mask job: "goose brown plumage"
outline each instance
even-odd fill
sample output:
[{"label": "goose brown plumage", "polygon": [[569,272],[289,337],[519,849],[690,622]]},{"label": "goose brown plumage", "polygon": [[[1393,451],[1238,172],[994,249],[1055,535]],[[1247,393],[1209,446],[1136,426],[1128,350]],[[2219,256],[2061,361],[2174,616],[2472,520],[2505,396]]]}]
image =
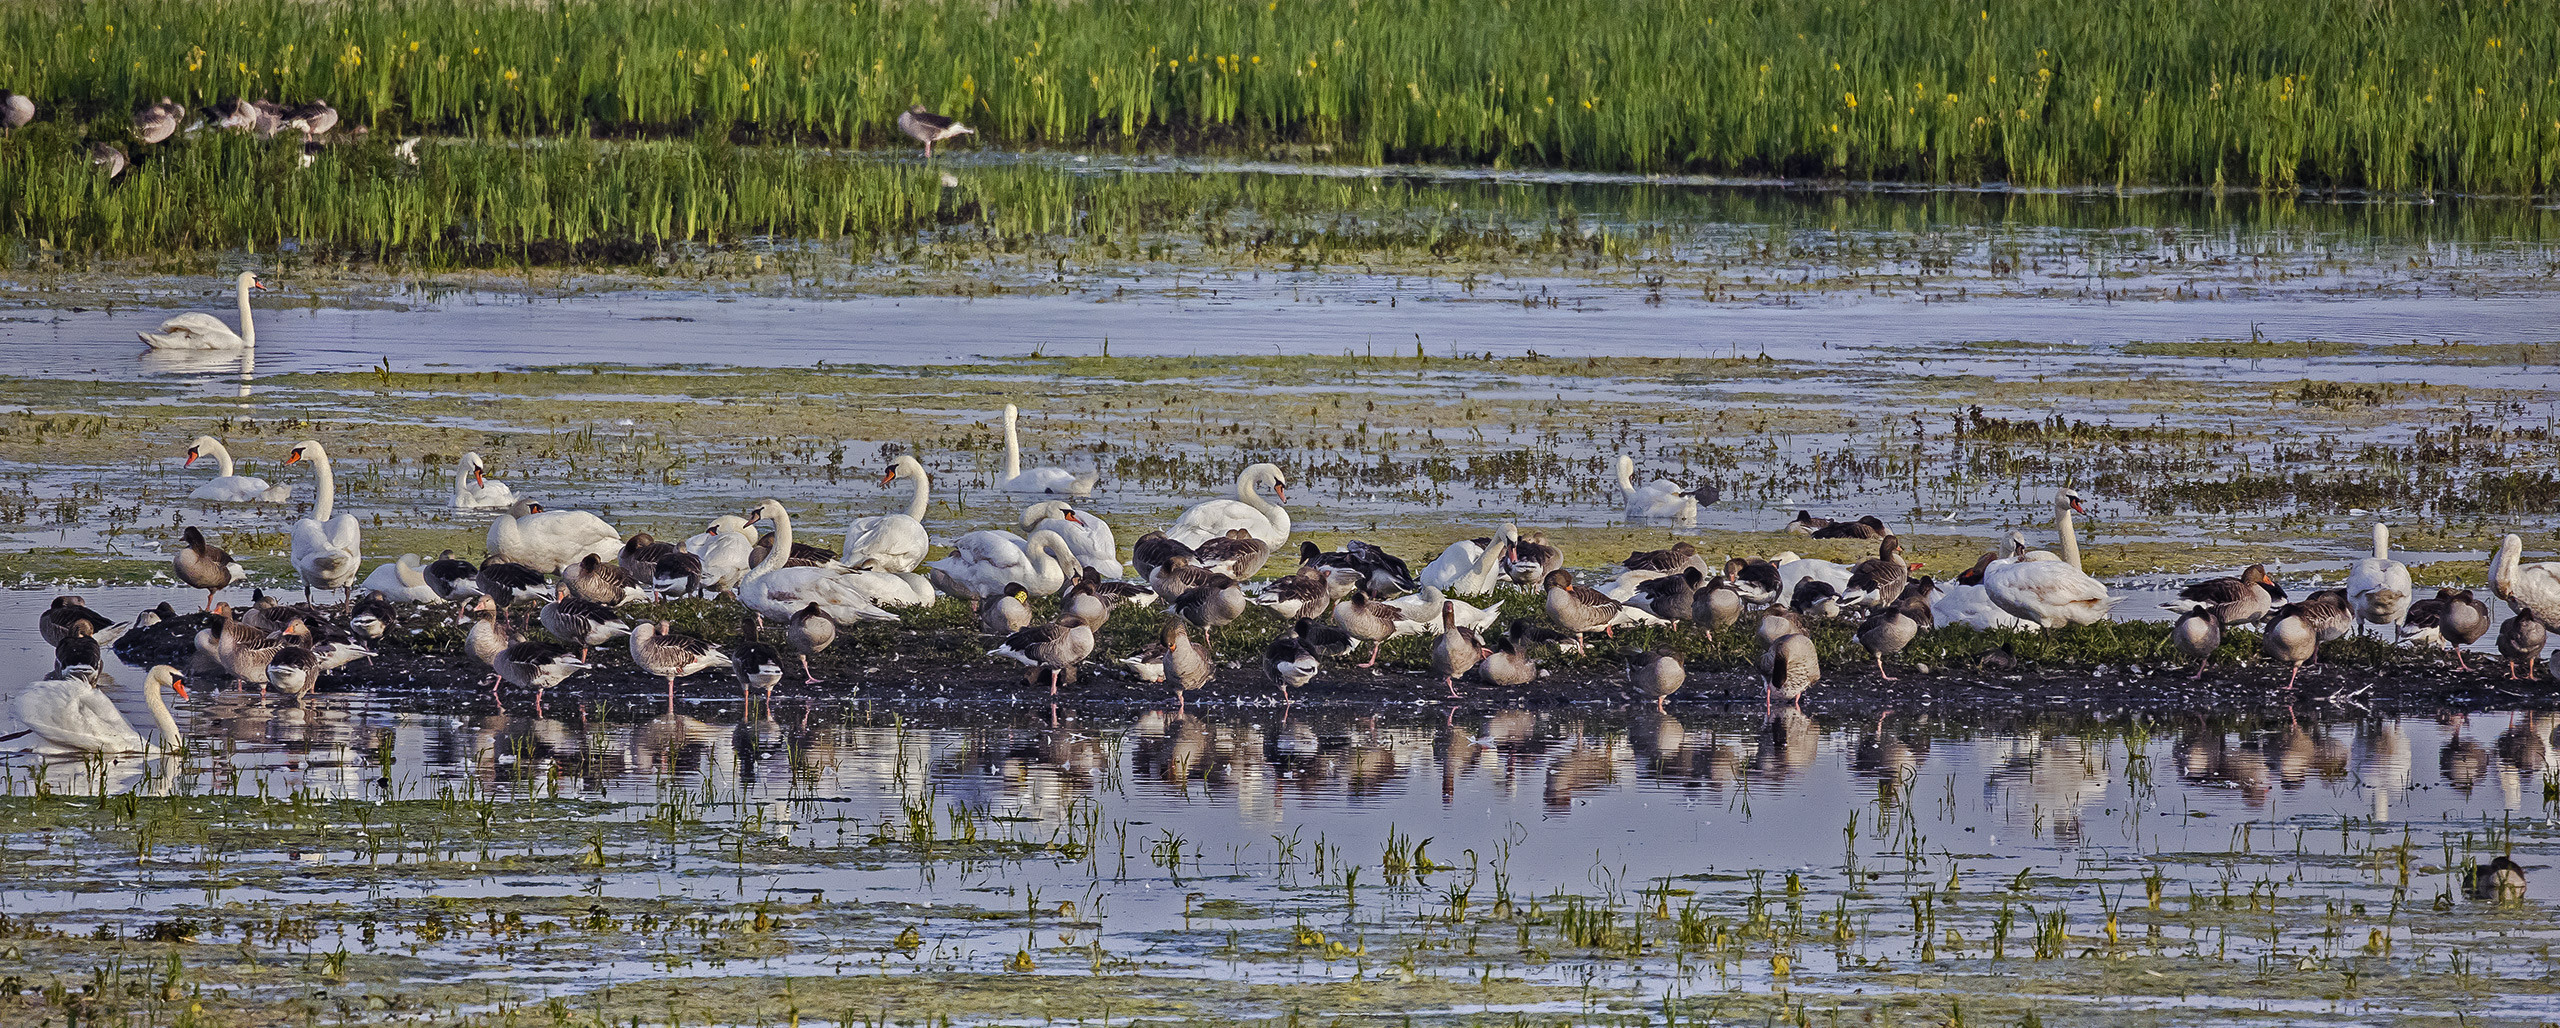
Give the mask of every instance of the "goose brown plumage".
[{"label": "goose brown plumage", "polygon": [[226,550],[210,544],[198,527],[188,526],[183,533],[184,546],[173,556],[173,570],[178,578],[193,588],[205,590],[207,594],[203,609],[210,609],[216,594],[222,589],[246,580],[247,574]]}]

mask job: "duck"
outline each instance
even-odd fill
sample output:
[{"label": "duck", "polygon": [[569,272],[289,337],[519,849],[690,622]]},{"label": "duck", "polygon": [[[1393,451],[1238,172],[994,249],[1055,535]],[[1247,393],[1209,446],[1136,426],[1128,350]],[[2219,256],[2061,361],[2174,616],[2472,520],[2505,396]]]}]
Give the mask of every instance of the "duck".
[{"label": "duck", "polygon": [[733,667],[741,684],[743,700],[760,690],[769,711],[772,690],[786,674],[779,650],[760,641],[757,622],[751,617],[744,619],[733,659]]},{"label": "duck", "polygon": [[158,332],[138,332],[138,338],[148,347],[155,350],[254,350],[255,334],[250,303],[250,293],[269,289],[256,272],[244,271],[235,278],[239,327],[237,333],[213,316],[196,312],[181,313],[162,322]]},{"label": "duck", "polygon": [[291,523],[291,562],[303,583],[307,602],[314,589],[347,591],[349,600],[361,566],[361,525],[352,513],[333,516],[335,488],[333,471],[327,453],[317,441],[305,440],[294,445],[285,464],[309,462],[317,477],[317,492],[312,515]]},{"label": "duck", "polygon": [[1821,679],[1821,671],[1817,651],[1811,639],[1804,634],[1791,632],[1769,642],[1760,655],[1758,665],[1765,681],[1764,709],[1773,708],[1775,699],[1788,699],[1800,710],[1802,696]]},{"label": "duck", "polygon": [[378,565],[357,588],[357,592],[378,594],[386,600],[402,603],[436,603],[444,601],[428,582],[423,559],[416,553],[404,553],[395,562]]},{"label": "duck", "polygon": [[2173,644],[2180,652],[2197,661],[2196,671],[2189,681],[2201,681],[2210,665],[2212,656],[2223,643],[2223,625],[2217,609],[2208,605],[2188,610],[2181,615],[2171,629],[2170,637]]},{"label": "duck", "polygon": [[1183,710],[1187,692],[1207,685],[1213,679],[1215,667],[1209,648],[1191,641],[1186,625],[1181,620],[1167,619],[1160,630],[1159,640],[1164,652],[1159,661],[1160,679],[1176,688],[1178,712]]},{"label": "duck", "polygon": [[2464,896],[2475,901],[2513,903],[2523,899],[2528,889],[2523,867],[2509,856],[2502,854],[2485,864],[2476,864],[2461,871]]},{"label": "duck", "polygon": [[485,462],[477,452],[464,452],[455,462],[455,485],[450,504],[456,509],[511,508],[518,500],[509,486],[501,483],[487,479]]},{"label": "duck", "polygon": [[922,464],[912,456],[901,455],[888,467],[879,480],[880,488],[888,488],[901,478],[912,480],[914,487],[904,512],[855,518],[845,537],[841,558],[848,566],[894,573],[912,572],[922,564],[932,545],[923,521],[930,508],[930,478]]},{"label": "duck", "polygon": [[1924,566],[1921,562],[1906,561],[1898,535],[1886,534],[1879,543],[1878,556],[1852,566],[1847,583],[1841,590],[1842,606],[1850,608],[1882,608],[1891,606],[1900,596],[1910,579],[1910,572]]},{"label": "duck", "polygon": [[1203,540],[1195,549],[1191,559],[1198,566],[1227,575],[1240,581],[1252,578],[1267,562],[1272,551],[1269,545],[1254,537],[1244,528],[1233,528],[1222,537]]},{"label": "duck", "polygon": [[1516,585],[1530,585],[1543,582],[1546,576],[1563,566],[1561,549],[1547,543],[1545,531],[1537,531],[1521,536],[1506,550],[1503,564],[1505,577]]},{"label": "duck", "polygon": [[477,585],[478,567],[469,561],[456,557],[452,549],[442,550],[438,559],[430,562],[422,569],[426,583],[439,599],[446,602],[461,602],[483,595]]},{"label": "duck", "polygon": [[210,609],[218,591],[247,580],[247,572],[227,551],[209,543],[199,528],[190,525],[181,533],[184,544],[173,556],[172,563],[175,576],[192,588],[205,590],[207,594],[203,609]]},{"label": "duck", "polygon": [[2084,512],[2084,500],[2075,490],[2058,491],[2053,504],[2064,551],[2058,558],[2033,550],[2022,559],[1985,568],[1982,578],[1986,596],[2006,612],[2047,629],[2108,620],[2113,602],[2104,584],[2081,570],[2074,515]]},{"label": "duck", "polygon": [[2519,535],[2509,534],[2503,537],[2500,547],[2489,564],[2488,579],[2493,594],[2517,610],[2529,610],[2544,618],[2560,618],[2560,562],[2521,563],[2523,541]]},{"label": "duck", "polygon": [[2363,623],[2370,625],[2398,625],[2414,598],[2410,575],[2406,565],[2390,558],[2390,530],[2387,524],[2377,522],[2372,527],[2373,555],[2357,561],[2351,568],[2345,585],[2350,604]]},{"label": "duck", "polygon": [[2448,588],[2439,588],[2435,597],[2413,602],[2398,630],[2400,639],[2420,645],[2438,646],[2452,650],[2456,654],[2458,669],[2469,671],[2463,650],[2489,631],[2488,608],[2467,589]]},{"label": "duck", "polygon": [[[925,106],[917,104],[899,115],[896,122],[902,132],[924,144],[926,159],[932,158],[934,144],[939,141],[954,138],[960,135],[975,134],[975,130],[951,118],[930,112]],[[1012,405],[1008,405],[1008,422],[1010,427]]]},{"label": "duck", "polygon": [[788,567],[792,540],[788,513],[778,501],[767,499],[750,513],[749,528],[755,521],[772,520],[777,543],[734,589],[741,603],[762,617],[781,620],[790,618],[809,604],[817,603],[825,615],[839,623],[899,620],[897,615],[882,608],[843,579],[842,571],[818,566]]},{"label": "duck", "polygon": [[1516,525],[1507,522],[1500,525],[1493,536],[1463,540],[1453,543],[1423,569],[1418,578],[1419,585],[1437,589],[1447,595],[1476,596],[1490,594],[1504,579],[1502,559],[1520,539]]},{"label": "duck", "polygon": [[649,599],[649,590],[616,560],[606,559],[594,553],[588,553],[561,568],[561,577],[570,592],[590,602],[612,606],[642,601]]},{"label": "duck", "polygon": [[1632,456],[1621,455],[1616,462],[1617,483],[1625,501],[1624,514],[1629,519],[1667,518],[1682,521],[1694,520],[1701,503],[1712,503],[1721,497],[1719,492],[1713,485],[1702,485],[1694,489],[1684,487],[1667,479],[1658,479],[1640,486],[1634,480],[1637,464]]},{"label": "duck", "polygon": [[785,640],[803,662],[805,684],[817,684],[809,658],[829,648],[837,640],[839,623],[827,614],[818,602],[810,602],[792,614],[785,625]]},{"label": "duck", "polygon": [[102,645],[110,644],[120,637],[129,625],[117,622],[86,606],[84,597],[76,595],[57,596],[39,617],[39,633],[47,645],[56,645],[83,627]]},{"label": "duck", "polygon": [[1902,590],[1895,600],[1865,618],[1854,633],[1856,641],[1873,655],[1880,681],[1897,681],[1885,670],[1884,660],[1886,656],[1899,654],[1917,638],[1919,632],[1934,627],[1929,599],[1934,583],[1924,577]]},{"label": "duck", "polygon": [[617,558],[625,540],[615,527],[590,511],[550,510],[537,502],[519,499],[493,521],[486,536],[486,552],[490,558],[509,560],[552,574],[590,554],[609,561]]},{"label": "duck", "polygon": [[1588,587],[1576,585],[1571,572],[1559,569],[1548,573],[1544,581],[1545,605],[1551,618],[1573,635],[1577,653],[1587,653],[1587,646],[1584,637],[1589,631],[1597,630],[1614,637],[1614,628],[1623,624],[1663,624],[1663,620],[1636,608],[1621,604]]},{"label": "duck", "polygon": [[1657,713],[1667,715],[1667,699],[1685,685],[1686,671],[1678,654],[1668,649],[1654,649],[1639,656],[1629,665],[1629,682],[1632,689],[1640,695],[1651,695],[1655,700]]},{"label": "duck", "polygon": [[1081,497],[1090,495],[1098,483],[1098,473],[1077,474],[1055,466],[1022,469],[1017,423],[1019,416],[1017,405],[1007,403],[1004,413],[1006,448],[1003,474],[994,484],[997,489],[1008,492],[1035,493]]},{"label": "duck", "polygon": [[2288,604],[2269,615],[2261,639],[2261,650],[2270,658],[2292,664],[2292,670],[2285,689],[2290,692],[2298,682],[2303,664],[2316,659],[2319,642],[2318,630],[2303,613],[2299,604]]},{"label": "duck", "polygon": [[607,644],[631,634],[634,626],[610,607],[581,597],[562,586],[539,611],[539,621],[544,630],[565,644],[577,646],[580,660],[588,660],[593,647]]},{"label": "duck", "polygon": [[1279,686],[1283,704],[1291,702],[1291,690],[1305,688],[1321,670],[1321,663],[1316,649],[1307,639],[1303,629],[1309,624],[1304,618],[1297,622],[1300,630],[1280,633],[1266,646],[1262,659],[1265,674]]},{"label": "duck", "polygon": [[1382,600],[1372,599],[1366,588],[1362,587],[1354,590],[1332,608],[1334,623],[1357,641],[1372,644],[1372,656],[1359,667],[1373,668],[1382,653],[1384,641],[1393,636],[1399,611]]},{"label": "duck", "polygon": [[194,489],[188,497],[193,500],[211,503],[282,503],[290,498],[290,486],[272,485],[263,478],[237,475],[235,463],[222,441],[206,434],[192,440],[186,454],[183,466],[190,467],[201,457],[211,457],[218,475]]},{"label": "duck", "polygon": [[[2530,681],[2536,677],[2536,671],[2549,637],[2547,625],[2531,610],[2520,610],[2501,624],[2497,637],[2498,648],[2507,662],[2509,678]],[[2516,674],[2515,665],[2520,659],[2525,664],[2522,676]]]},{"label": "duck", "polygon": [[[1203,501],[1185,510],[1165,533],[1169,540],[1194,548],[1206,540],[1224,536],[1229,529],[1240,528],[1276,550],[1288,543],[1292,528],[1291,516],[1285,507],[1287,476],[1276,464],[1256,463],[1244,468],[1237,477],[1234,497]],[[1276,500],[1267,502],[1259,494],[1260,488],[1270,487]]]},{"label": "duck", "polygon": [[149,669],[142,684],[143,701],[161,735],[158,745],[147,742],[101,688],[84,679],[55,678],[39,680],[17,691],[0,708],[0,744],[19,751],[55,756],[168,752],[179,749],[183,736],[160,694],[164,688],[175,692],[181,700],[189,698],[184,677],[173,667],[157,664]]},{"label": "duck", "polygon": [[746,519],[735,515],[722,515],[711,522],[703,532],[687,538],[681,547],[696,558],[702,567],[703,583],[717,590],[732,591],[751,567],[755,540]]},{"label": "duck", "polygon": [[[1053,595],[1063,590],[1077,559],[1070,544],[1055,531],[1035,530],[1027,539],[1002,531],[974,531],[958,539],[948,555],[926,566],[942,572],[969,597],[996,596],[1007,583],[1019,584],[1035,595]],[[1071,510],[1065,514],[1071,520],[1077,516]]]},{"label": "duck", "polygon": [[544,716],[544,700],[547,689],[558,686],[579,672],[593,667],[583,657],[573,656],[563,647],[536,640],[525,640],[509,644],[489,662],[498,680],[533,692],[537,719]]},{"label": "duck", "polygon": [[732,658],[711,643],[694,637],[674,634],[669,622],[643,622],[632,628],[629,637],[629,651],[635,664],[648,674],[666,678],[669,712],[674,712],[676,679],[709,670],[734,666]]},{"label": "duck", "polygon": [[1017,661],[1048,680],[1050,694],[1054,696],[1061,680],[1094,651],[1095,643],[1092,631],[1081,619],[1068,615],[1049,623],[1031,626],[1013,633],[987,654]]},{"label": "duck", "polygon": [[2162,607],[2177,613],[2206,607],[2214,608],[2226,626],[2254,624],[2263,620],[2287,598],[2285,592],[2262,564],[2252,564],[2235,576],[2211,579],[2190,585],[2181,591],[2178,600],[2163,603]]}]

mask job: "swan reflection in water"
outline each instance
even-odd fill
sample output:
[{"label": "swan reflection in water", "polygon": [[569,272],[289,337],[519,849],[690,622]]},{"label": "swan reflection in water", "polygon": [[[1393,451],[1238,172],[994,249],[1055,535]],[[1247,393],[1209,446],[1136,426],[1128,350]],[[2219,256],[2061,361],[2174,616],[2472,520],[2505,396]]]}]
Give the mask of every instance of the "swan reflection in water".
[{"label": "swan reflection in water", "polygon": [[144,370],[156,373],[178,375],[207,375],[237,370],[237,397],[250,398],[253,392],[255,365],[255,350],[201,350],[149,349],[140,355],[139,360]]}]

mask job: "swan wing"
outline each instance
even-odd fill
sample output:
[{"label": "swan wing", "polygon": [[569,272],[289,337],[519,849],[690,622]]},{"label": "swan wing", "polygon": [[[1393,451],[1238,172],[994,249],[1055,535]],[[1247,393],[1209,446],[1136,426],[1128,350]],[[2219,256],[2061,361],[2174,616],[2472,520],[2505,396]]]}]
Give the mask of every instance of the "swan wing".
[{"label": "swan wing", "polygon": [[1985,593],[1997,606],[2016,616],[2048,626],[2092,622],[2105,619],[2111,602],[2104,584],[2062,561],[2023,561],[1985,573]]},{"label": "swan wing", "polygon": [[930,539],[924,526],[915,519],[904,514],[890,514],[857,519],[846,537],[841,558],[843,564],[886,572],[908,572],[918,566],[930,548]]},{"label": "swan wing", "polygon": [[277,489],[261,478],[234,475],[218,477],[208,481],[191,492],[190,498],[201,501],[238,503],[279,501],[289,494],[289,489]]},{"label": "swan wing", "polygon": [[1489,583],[1473,581],[1476,566],[1486,548],[1470,540],[1461,540],[1452,544],[1424,568],[1418,580],[1421,585],[1438,589],[1445,593],[1478,594],[1489,590]]},{"label": "swan wing", "polygon": [[36,683],[13,699],[12,712],[41,742],[28,748],[66,752],[125,752],[143,749],[143,740],[104,694],[84,681],[49,680]]},{"label": "swan wing", "polygon": [[770,616],[786,617],[810,603],[818,603],[825,614],[841,622],[865,620],[896,621],[898,616],[881,608],[854,586],[844,580],[844,573],[824,567],[803,566],[784,568],[750,579],[742,589],[742,599],[751,598],[762,602]]},{"label": "swan wing", "polygon": [[1195,546],[1208,539],[1222,536],[1231,529],[1242,528],[1265,542],[1270,542],[1276,528],[1269,519],[1251,505],[1232,498],[1207,500],[1186,510],[1166,533],[1167,537],[1188,546]]}]

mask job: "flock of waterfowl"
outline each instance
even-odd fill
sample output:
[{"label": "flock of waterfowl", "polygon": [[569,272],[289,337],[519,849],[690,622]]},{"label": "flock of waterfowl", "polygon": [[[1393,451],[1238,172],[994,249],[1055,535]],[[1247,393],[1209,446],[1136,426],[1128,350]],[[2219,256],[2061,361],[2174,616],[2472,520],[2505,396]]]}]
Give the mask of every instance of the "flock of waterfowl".
[{"label": "flock of waterfowl", "polygon": [[[331,668],[375,655],[370,646],[421,605],[450,604],[468,624],[463,648],[490,669],[490,684],[542,693],[594,665],[596,647],[622,642],[634,667],[665,680],[672,709],[679,678],[731,668],[744,690],[769,690],[786,675],[786,646],[814,685],[809,656],[828,649],[846,623],[889,620],[948,595],[968,602],[994,643],[988,655],[1027,666],[1026,680],[1053,693],[1098,658],[1185,694],[1242,662],[1214,652],[1217,631],[1245,617],[1276,617],[1281,629],[1256,660],[1283,702],[1366,645],[1371,669],[1389,638],[1431,635],[1431,674],[1451,698],[1462,680],[1512,687],[1536,681],[1541,647],[1588,648],[1588,635],[1644,626],[1721,630],[1753,618],[1766,700],[1798,702],[1824,675],[1808,623],[1842,620],[1888,681],[1887,660],[1937,627],[2034,632],[2111,619],[2118,597],[2081,567],[2077,528],[2084,498],[2065,489],[2052,502],[2059,552],[2033,549],[2021,531],[1947,583],[1924,575],[1880,519],[1796,517],[1786,528],[1806,535],[1876,540],[1874,558],[1846,564],[1782,554],[1711,560],[1688,543],[1626,556],[1613,576],[1584,580],[1544,536],[1509,524],[1454,542],[1421,568],[1361,540],[1332,552],[1293,537],[1285,471],[1265,462],[1241,470],[1232,496],[1203,500],[1123,549],[1110,525],[1083,504],[1098,480],[1060,467],[1023,468],[1015,408],[1007,405],[1000,491],[1036,497],[1011,527],[966,531],[937,560],[926,522],[933,482],[921,461],[901,455],[879,480],[913,487],[904,511],[853,520],[836,551],[803,543],[784,504],[771,499],[714,520],[680,543],[622,531],[592,512],[547,509],[493,480],[476,452],[455,460],[452,507],[495,510],[476,564],[447,551],[433,561],[409,554],[364,573],[362,522],[336,508],[335,474],[321,442],[295,443],[284,462],[314,469],[313,509],[285,527],[303,603],[259,602],[238,612],[216,600],[250,573],[194,526],[171,561],[175,578],[204,595],[207,623],[194,636],[199,666],[300,698]],[[2389,627],[2408,642],[2460,651],[2491,631],[2490,609],[2467,590],[2447,588],[2421,598],[2378,524],[2371,557],[2355,563],[2344,585],[2293,600],[2263,565],[2191,585],[2169,606],[2180,614],[2170,638],[2204,673],[2227,628],[2257,625],[2265,654],[2300,671],[2325,643],[2364,625]],[[2497,633],[2511,675],[2533,676],[2547,642],[2546,612],[2560,612],[2560,563],[2523,563],[2521,537],[2509,534],[2487,568],[2492,591],[2514,611]],[[98,647],[129,627],[64,597],[44,617],[45,637],[58,648],[55,681],[88,681],[101,665]],[[98,706],[77,690],[47,683],[10,703],[21,738],[86,750],[130,734],[45,729]],[[676,633],[668,622],[632,615],[633,604],[694,594],[727,597],[742,608],[740,637],[725,645]],[[239,474],[219,440],[202,435],[185,450],[187,464],[210,458],[220,473],[191,496],[209,503],[278,503],[290,488]],[[1716,498],[1713,488],[1635,479],[1633,458],[1617,461],[1627,517],[1683,517]],[[1628,653],[1629,684],[1661,706],[1689,676],[1672,649]],[[1127,610],[1161,606],[1155,644],[1135,654],[1102,655],[1096,630]],[[1527,589],[1543,601],[1544,619],[1504,617],[1502,590]],[[1296,570],[1249,586],[1276,555],[1297,556]],[[1059,597],[1055,618],[1034,617],[1043,597]],[[152,690],[183,679],[154,668]],[[762,640],[765,627],[779,626],[781,648]],[[146,621],[177,617],[164,603]]]}]

